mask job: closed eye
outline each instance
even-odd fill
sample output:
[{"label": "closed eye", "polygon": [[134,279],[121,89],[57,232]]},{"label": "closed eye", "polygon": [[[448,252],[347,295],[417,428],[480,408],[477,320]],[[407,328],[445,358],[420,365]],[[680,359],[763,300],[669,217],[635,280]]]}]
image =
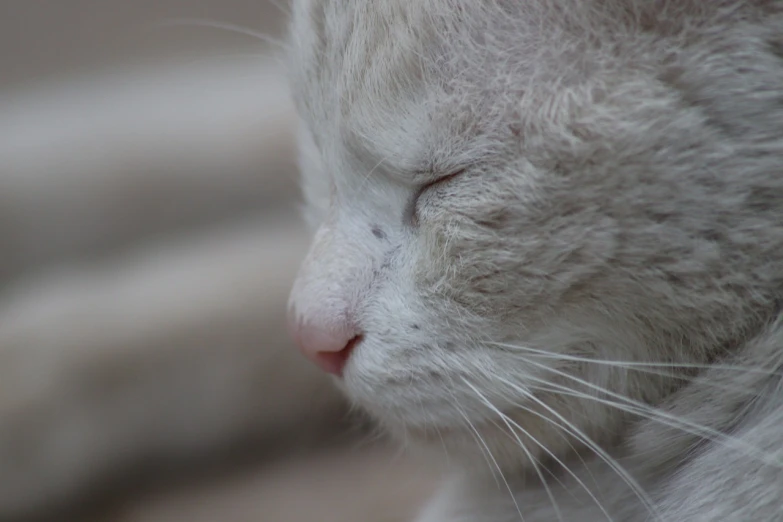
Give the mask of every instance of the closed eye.
[{"label": "closed eye", "polygon": [[410,201],[404,217],[405,222],[414,227],[419,225],[417,209],[419,199],[426,193],[434,188],[439,187],[459,176],[467,170],[463,168],[452,173],[438,178],[420,187]]}]

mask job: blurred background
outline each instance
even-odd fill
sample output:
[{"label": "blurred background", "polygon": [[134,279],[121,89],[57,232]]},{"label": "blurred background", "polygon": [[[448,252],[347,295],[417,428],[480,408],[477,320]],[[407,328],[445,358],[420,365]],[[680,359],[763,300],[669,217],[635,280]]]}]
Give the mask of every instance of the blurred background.
[{"label": "blurred background", "polygon": [[288,7],[285,0],[0,0],[0,521],[115,522],[388,522],[409,520],[434,483],[434,468],[407,460],[396,448],[374,438],[351,415],[329,381],[303,361],[291,346],[283,325],[288,290],[308,241],[297,214],[298,196],[293,133],[295,120],[280,58]]}]

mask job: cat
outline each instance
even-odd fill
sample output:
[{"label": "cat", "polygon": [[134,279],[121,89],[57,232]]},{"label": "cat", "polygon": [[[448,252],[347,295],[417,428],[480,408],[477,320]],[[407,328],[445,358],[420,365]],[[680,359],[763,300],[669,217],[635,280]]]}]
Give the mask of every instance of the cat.
[{"label": "cat", "polygon": [[783,2],[724,0],[527,0],[297,0],[293,3],[287,60],[293,96],[300,120],[299,141],[303,192],[313,240],[288,300],[291,331],[304,354],[329,374],[351,402],[414,452],[441,455],[450,463],[450,476],[420,516],[418,522],[760,521],[783,519],[783,317]]}]

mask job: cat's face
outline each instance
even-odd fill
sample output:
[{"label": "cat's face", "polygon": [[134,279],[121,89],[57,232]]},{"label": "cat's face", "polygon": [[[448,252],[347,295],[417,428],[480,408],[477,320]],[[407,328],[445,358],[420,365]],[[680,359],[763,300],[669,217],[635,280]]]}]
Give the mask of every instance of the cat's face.
[{"label": "cat's face", "polygon": [[744,251],[728,261],[724,256],[732,232],[724,220],[744,204],[718,172],[735,153],[705,121],[703,113],[684,102],[678,89],[698,89],[705,78],[688,76],[689,57],[668,52],[665,36],[637,31],[629,3],[559,10],[556,2],[491,2],[435,0],[300,0],[295,3],[290,57],[292,86],[302,119],[301,154],[308,215],[317,232],[289,304],[296,329],[314,327],[341,345],[358,335],[339,382],[349,397],[392,430],[419,440],[480,451],[479,434],[491,448],[524,459],[574,444],[575,432],[597,439],[613,435],[625,411],[605,404],[617,395],[653,402],[674,387],[679,370],[635,371],[622,364],[599,364],[584,361],[704,362],[714,344],[733,339],[771,300],[759,284],[730,274],[748,267]]}]

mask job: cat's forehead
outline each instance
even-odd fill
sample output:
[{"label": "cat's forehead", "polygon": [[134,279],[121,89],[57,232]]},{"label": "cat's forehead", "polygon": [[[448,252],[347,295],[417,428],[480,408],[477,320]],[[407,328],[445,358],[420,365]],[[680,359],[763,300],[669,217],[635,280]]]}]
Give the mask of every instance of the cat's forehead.
[{"label": "cat's forehead", "polygon": [[292,21],[289,63],[293,89],[307,109],[321,112],[350,111],[352,102],[357,102],[369,91],[390,87],[388,78],[394,76],[401,87],[405,83],[409,88],[420,73],[421,57],[425,51],[427,35],[417,14],[421,12],[420,6],[413,3],[392,0],[381,2],[367,2],[320,0],[302,0],[295,3]]},{"label": "cat's forehead", "polygon": [[[295,0],[293,10],[288,61],[293,91],[302,109],[313,114],[350,112],[354,105],[368,98],[375,104],[409,98],[427,88],[468,86],[461,94],[467,96],[470,85],[493,86],[499,76],[516,81],[539,75],[542,69],[571,69],[574,56],[561,56],[557,49],[572,47],[572,54],[582,52],[574,44],[573,18],[580,15],[551,9],[543,1],[517,2],[477,2],[473,0]],[[583,45],[588,35],[580,35],[575,43]]]},{"label": "cat's forehead", "polygon": [[411,148],[404,136],[412,137],[427,126],[427,92],[423,61],[427,36],[416,20],[420,7],[417,3],[395,0],[380,2],[336,2],[321,0],[308,0],[296,3],[292,28],[291,55],[289,59],[291,83],[298,108],[310,127],[316,141],[336,140],[355,145],[362,141],[360,137],[378,136],[377,141],[391,147]]},{"label": "cat's forehead", "polygon": [[[586,89],[591,83],[600,84],[609,75],[629,75],[641,45],[627,44],[622,52],[601,41],[622,30],[633,34],[624,3],[589,0],[574,5],[564,0],[517,2],[479,2],[472,0],[296,0],[294,4],[289,63],[292,88],[297,107],[322,154],[348,155],[361,160],[360,171],[392,157],[400,171],[459,169],[460,156],[476,159],[509,141],[525,141],[529,133],[550,120],[571,115],[568,89]],[[333,157],[329,168],[340,168]],[[589,27],[603,27],[595,32]]]},{"label": "cat's forehead", "polygon": [[[474,131],[483,124],[478,120],[494,113],[484,104],[499,98],[484,95],[472,87],[492,85],[479,70],[486,67],[493,74],[502,69],[469,58],[470,46],[454,45],[454,33],[468,27],[459,18],[465,14],[460,2],[451,2],[453,9],[434,9],[431,2],[424,0],[392,0],[355,2],[351,0],[302,0],[295,3],[291,34],[290,77],[298,108],[322,150],[344,150],[371,163],[393,157],[395,165],[404,170],[447,170],[458,166],[461,154],[475,156],[475,148],[481,144]],[[471,83],[471,74],[481,76]]]}]

